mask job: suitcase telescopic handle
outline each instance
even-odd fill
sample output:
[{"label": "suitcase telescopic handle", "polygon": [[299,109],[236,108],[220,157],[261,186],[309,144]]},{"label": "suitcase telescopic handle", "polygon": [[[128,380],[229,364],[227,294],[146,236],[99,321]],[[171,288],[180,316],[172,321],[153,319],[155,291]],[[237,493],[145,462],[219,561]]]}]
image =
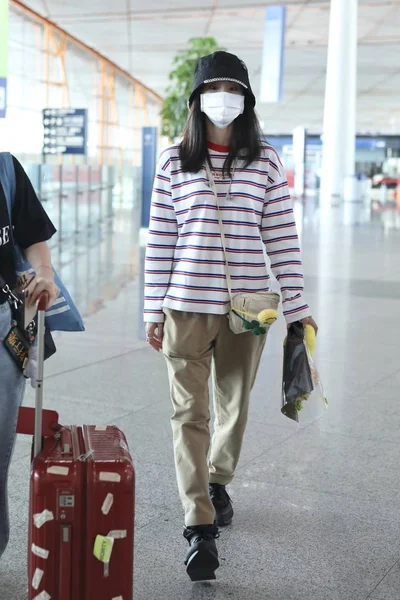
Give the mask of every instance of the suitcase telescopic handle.
[{"label": "suitcase telescopic handle", "polygon": [[37,337],[38,354],[37,361],[36,395],[35,404],[35,422],[34,445],[34,458],[42,451],[42,428],[43,406],[43,389],[44,367],[45,332],[45,312],[49,298],[48,292],[43,292],[39,297],[37,304],[38,310]]}]

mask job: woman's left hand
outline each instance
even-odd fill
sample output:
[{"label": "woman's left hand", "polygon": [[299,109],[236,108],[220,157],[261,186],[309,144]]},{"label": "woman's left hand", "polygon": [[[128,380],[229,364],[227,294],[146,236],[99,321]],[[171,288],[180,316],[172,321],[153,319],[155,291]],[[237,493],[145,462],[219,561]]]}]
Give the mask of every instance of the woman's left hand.
[{"label": "woman's left hand", "polygon": [[47,293],[49,297],[46,309],[50,308],[57,298],[59,294],[59,290],[54,281],[54,276],[53,269],[47,266],[45,267],[40,267],[37,271],[36,276],[30,281],[28,286],[25,288],[25,292],[28,306],[34,306],[43,292]]}]

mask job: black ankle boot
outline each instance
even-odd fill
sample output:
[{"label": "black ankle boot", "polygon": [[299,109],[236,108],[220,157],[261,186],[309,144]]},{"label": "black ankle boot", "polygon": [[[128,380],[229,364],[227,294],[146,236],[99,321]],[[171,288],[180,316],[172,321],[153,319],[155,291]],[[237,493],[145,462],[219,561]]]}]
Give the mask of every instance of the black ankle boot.
[{"label": "black ankle boot", "polygon": [[232,521],[234,513],[231,499],[228,493],[227,493],[225,485],[215,484],[217,483],[213,483],[209,485],[210,496],[211,500],[214,506],[216,513],[216,524],[220,527],[224,527],[230,525]]},{"label": "black ankle boot", "polygon": [[188,540],[190,547],[185,560],[185,564],[187,567],[187,573],[192,581],[203,581],[216,579],[215,572],[219,568],[218,552],[216,546],[215,539],[219,537],[217,525],[205,525],[203,526],[185,527],[183,536]]}]

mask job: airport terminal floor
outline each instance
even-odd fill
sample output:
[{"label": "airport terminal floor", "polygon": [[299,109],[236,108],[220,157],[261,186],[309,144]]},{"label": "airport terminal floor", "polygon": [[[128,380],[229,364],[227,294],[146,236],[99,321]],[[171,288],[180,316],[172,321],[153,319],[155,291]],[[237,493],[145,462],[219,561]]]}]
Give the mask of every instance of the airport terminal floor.
[{"label": "airport terminal floor", "polygon": [[[216,582],[191,584],[182,561],[188,545],[182,536],[183,518],[175,481],[170,424],[171,408],[164,360],[145,345],[142,321],[142,257],[136,221],[130,209],[117,209],[114,220],[100,232],[54,247],[53,256],[64,272],[86,317],[86,333],[57,335],[58,354],[46,364],[45,405],[59,411],[61,423],[117,424],[126,432],[136,467],[137,478],[134,600],[399,600],[400,591],[400,494],[400,410],[399,399],[400,375],[398,314],[400,301],[400,216],[397,209],[369,214],[362,224],[344,224],[342,209],[318,210],[312,198],[295,207],[303,247],[307,297],[320,328],[316,359],[330,409],[297,425],[281,415],[282,345],[286,330],[282,319],[272,327],[252,397],[251,412],[239,469],[230,490],[236,511],[233,525],[222,531],[219,543],[221,563]],[[0,563],[0,599],[25,600],[27,587],[26,567],[30,438],[19,437],[15,451],[9,485],[12,531],[10,544]],[[33,404],[33,390],[27,388],[25,404]]]}]

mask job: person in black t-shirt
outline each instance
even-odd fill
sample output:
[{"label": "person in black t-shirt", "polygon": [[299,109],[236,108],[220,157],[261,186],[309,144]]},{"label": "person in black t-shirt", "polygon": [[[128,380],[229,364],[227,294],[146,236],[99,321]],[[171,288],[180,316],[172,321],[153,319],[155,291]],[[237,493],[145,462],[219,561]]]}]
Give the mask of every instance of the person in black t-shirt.
[{"label": "person in black t-shirt", "polygon": [[[58,290],[54,282],[50,253],[46,242],[53,236],[56,230],[44,210],[25,172],[19,162],[13,158],[16,178],[16,190],[11,221],[9,215],[4,191],[0,181],[0,275],[12,289],[16,284],[16,279],[13,255],[13,240],[25,250],[26,256],[35,271],[36,275],[26,288],[28,304],[34,305],[42,291],[49,295],[48,308],[54,302],[58,294]],[[0,557],[8,544],[9,532],[7,490],[8,469],[14,443],[18,410],[23,398],[25,380],[5,348],[3,342],[11,327],[11,310],[5,294],[0,290]]]},{"label": "person in black t-shirt", "polygon": [[[46,242],[55,234],[56,230],[48,217],[39,200],[27,175],[18,160],[13,158],[16,177],[16,192],[12,215],[12,225],[10,221],[4,192],[0,182],[0,274],[10,287],[14,287],[16,283],[15,268],[13,258],[13,243],[12,238],[25,250],[27,258],[37,274],[36,278],[27,289],[30,303],[34,303],[42,291],[47,291],[50,297],[49,304],[54,302],[57,291],[54,285],[53,272],[51,267],[50,254]],[[0,296],[0,303],[4,302],[6,298]],[[13,237],[11,233],[11,226],[13,230]]]}]

